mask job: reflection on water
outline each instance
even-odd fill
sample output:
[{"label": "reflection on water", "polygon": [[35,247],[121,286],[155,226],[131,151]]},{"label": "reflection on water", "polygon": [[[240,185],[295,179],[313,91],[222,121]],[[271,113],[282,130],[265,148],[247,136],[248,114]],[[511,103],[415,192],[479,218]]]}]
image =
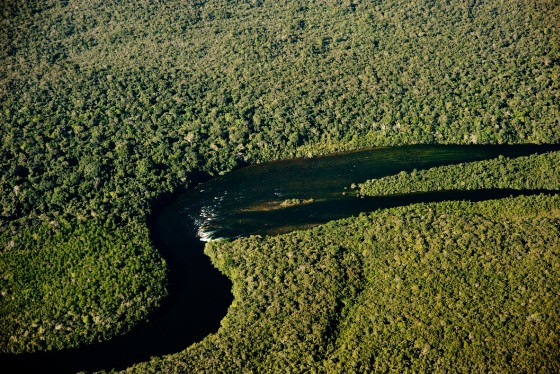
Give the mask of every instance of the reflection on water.
[{"label": "reflection on water", "polygon": [[149,321],[140,325],[129,333],[106,342],[80,348],[55,352],[19,355],[0,355],[0,366],[8,372],[75,372],[81,370],[121,369],[154,356],[177,352],[202,339],[207,335],[216,331],[232,300],[230,281],[217,271],[203,253],[203,241],[219,238],[232,238],[254,234],[269,235],[310,227],[324,222],[386,207],[405,205],[415,202],[454,199],[484,200],[525,192],[501,190],[427,193],[393,197],[358,198],[349,191],[350,184],[405,171],[440,165],[493,158],[499,155],[517,156],[550,150],[559,150],[558,146],[519,145],[515,146],[417,146],[380,148],[318,158],[289,160],[250,166],[224,176],[217,177],[181,195],[155,218],[151,230],[154,241],[168,265],[169,283],[169,296],[162,307],[151,316]]},{"label": "reflection on water", "polygon": [[[447,164],[493,158],[501,155],[513,157],[558,148],[554,146],[523,145],[519,146],[419,146],[380,148],[324,157],[290,160],[254,165],[214,179],[180,197],[174,204],[184,207],[186,216],[197,225],[199,238],[206,241],[219,238],[232,238],[258,234],[272,234],[307,227],[370,210],[391,206],[396,203],[395,197],[359,199],[350,188],[351,184],[400,172]],[[470,198],[482,199],[488,192],[469,192]],[[454,199],[460,196],[456,193],[439,193],[439,196]],[[401,203],[410,199],[406,198],[398,198]],[[466,198],[468,194],[461,192]]]}]

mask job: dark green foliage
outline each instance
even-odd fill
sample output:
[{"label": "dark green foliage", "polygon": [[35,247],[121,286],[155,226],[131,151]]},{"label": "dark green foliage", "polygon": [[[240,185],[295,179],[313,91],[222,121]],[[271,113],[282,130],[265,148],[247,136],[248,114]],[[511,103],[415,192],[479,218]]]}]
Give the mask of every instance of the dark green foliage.
[{"label": "dark green foliage", "polygon": [[71,347],[110,338],[129,329],[157,307],[165,293],[165,264],[158,254],[149,244],[146,228],[133,225],[122,228],[90,222],[70,222],[64,227],[45,225],[12,233],[3,233],[0,237],[0,275],[0,351],[18,352]]},{"label": "dark green foliage", "polygon": [[560,7],[556,1],[475,2],[387,1],[210,1],[110,2],[97,0],[22,2],[9,0],[0,7],[3,31],[0,35],[0,177],[1,214],[9,218],[33,213],[62,212],[73,215],[108,214],[124,219],[147,210],[146,200],[186,182],[193,167],[217,173],[233,168],[240,161],[254,162],[293,155],[364,146],[415,143],[472,143],[559,142],[560,95]]},{"label": "dark green foliage", "polygon": [[467,190],[501,188],[506,189],[539,189],[560,190],[560,151],[545,154],[514,158],[513,159],[502,157],[493,160],[481,161],[445,166],[416,171],[409,173],[403,171],[399,174],[371,180],[359,185],[359,194],[367,196],[375,196],[444,190]]},{"label": "dark green foliage", "polygon": [[[75,292],[49,286],[57,276],[69,276],[65,269],[76,269],[76,275],[96,256],[104,256],[110,264],[126,260],[123,275],[142,264],[142,272],[157,269],[153,279],[144,274],[137,280],[108,276],[103,263],[92,264],[94,277],[109,282],[100,284],[100,301],[86,288],[51,302],[73,304],[77,316],[95,316],[115,310],[119,301],[108,290],[127,289],[129,300],[144,300],[132,305],[124,321],[101,327],[64,314],[59,303],[30,310],[2,299],[2,318],[22,318],[20,323],[2,330],[24,340],[8,341],[10,350],[58,348],[109,337],[146,315],[164,293],[161,259],[150,249],[145,224],[152,199],[193,182],[193,171],[226,172],[239,164],[367,146],[418,143],[539,143],[560,141],[559,123],[560,43],[558,35],[560,12],[558,1],[404,1],[191,1],[9,0],[0,2],[0,231],[5,244],[14,236],[26,238],[17,251],[4,250],[2,275],[29,276],[11,287],[26,287],[33,303],[39,303],[45,292]],[[287,353],[282,360],[261,361],[270,370],[298,355],[298,348],[283,347],[295,336],[307,348],[303,332],[312,338],[314,348],[306,351],[305,367],[313,367],[335,343],[322,335],[346,309],[344,302],[360,283],[358,274],[355,286],[345,281],[344,261],[355,261],[354,255],[337,253],[325,264],[335,272],[325,287],[335,293],[310,298],[326,311],[306,327],[291,326],[276,344]],[[75,228],[62,230],[50,245],[41,244],[50,221],[60,225],[70,221]],[[240,353],[222,360],[238,368],[240,361],[255,366],[259,359]],[[26,338],[23,325],[32,319],[50,337],[31,331]],[[79,339],[66,330],[67,324],[77,323]],[[251,352],[268,352],[269,335],[262,335],[264,347]],[[208,348],[208,357],[217,357],[221,349]],[[247,347],[261,344],[245,334]],[[152,291],[139,297],[142,286]],[[84,247],[74,246],[82,240],[89,245]],[[90,259],[83,264],[79,253]],[[124,253],[115,250],[125,243]],[[60,322],[64,329],[52,330]],[[51,269],[39,277],[42,268]]]},{"label": "dark green foliage", "polygon": [[213,262],[233,280],[235,299],[218,332],[180,353],[135,366],[129,372],[418,372],[557,372],[560,368],[560,303],[560,198],[540,195],[474,203],[456,202],[417,205],[380,211],[354,218],[331,222],[308,231],[298,231],[275,237],[258,237],[208,243],[206,249]]}]

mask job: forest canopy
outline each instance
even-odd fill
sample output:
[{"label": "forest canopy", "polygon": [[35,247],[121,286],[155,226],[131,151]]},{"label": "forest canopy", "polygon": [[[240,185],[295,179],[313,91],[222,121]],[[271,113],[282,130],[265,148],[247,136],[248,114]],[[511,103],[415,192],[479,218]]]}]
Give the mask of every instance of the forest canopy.
[{"label": "forest canopy", "polygon": [[40,226],[32,230],[22,230],[16,234],[9,232],[0,234],[0,242],[7,250],[0,252],[0,287],[2,298],[0,305],[0,350],[15,353],[39,350],[63,349],[107,339],[127,331],[160,305],[160,299],[166,295],[166,276],[165,263],[146,241],[146,228],[131,225],[124,228],[111,225],[101,226],[93,222],[83,223],[67,222],[65,227]]},{"label": "forest canopy", "polygon": [[[560,2],[545,0],[484,0],[475,2],[418,0],[363,1],[181,0],[154,1],[42,0],[0,2],[0,346],[2,353],[57,349],[108,339],[126,331],[149,314],[166,295],[165,264],[150,240],[147,224],[151,209],[172,193],[245,164],[373,146],[427,143],[457,144],[560,143]],[[540,197],[493,203],[452,203],[381,212],[278,238],[253,238],[210,245],[207,250],[218,266],[235,280],[236,301],[219,334],[169,359],[158,359],[137,369],[168,367],[196,369],[246,366],[255,369],[299,368],[397,370],[446,367],[465,341],[469,348],[461,367],[480,371],[490,368],[529,372],[534,362],[558,362],[551,347],[557,348],[557,230],[557,198]],[[465,311],[468,305],[485,313],[502,308],[512,310],[475,325],[472,340],[449,310]],[[458,293],[480,274],[488,276],[478,283],[502,296],[506,286],[518,290],[514,299],[492,298],[485,292],[476,300],[464,300]],[[392,235],[379,218],[418,225],[416,214],[432,219],[431,237],[401,227]],[[364,306],[376,299],[393,302],[403,313],[379,307],[370,313],[390,313],[392,318],[375,320],[370,329]],[[439,291],[441,316],[404,299],[413,297],[422,302],[425,290]],[[279,260],[277,268],[247,264],[242,256],[259,256],[259,252]],[[529,240],[508,247],[493,237],[501,231]],[[443,290],[440,274],[459,277],[453,268],[464,272],[453,288]],[[523,204],[545,220],[505,213]],[[369,350],[380,337],[393,344],[379,351]],[[417,306],[422,319],[416,321],[404,315]],[[487,213],[494,208],[505,215],[503,224]],[[534,299],[531,315],[522,314],[522,304]],[[500,334],[499,325],[512,329],[513,341]],[[281,292],[285,297],[273,302],[265,292]],[[423,271],[435,271],[436,279],[419,279]],[[535,293],[531,279],[546,286],[542,293]],[[410,276],[411,283],[390,281],[401,274]],[[454,328],[465,340],[446,340]],[[479,262],[488,259],[498,268],[491,271]],[[452,229],[449,244],[437,236]],[[412,257],[424,250],[431,262]],[[117,321],[108,317],[122,311],[122,305],[129,305]],[[273,318],[262,326],[259,317],[268,313]],[[231,332],[236,324],[248,327],[239,334]],[[359,238],[374,238],[381,240],[362,245]],[[455,252],[454,245],[469,254],[464,259]],[[256,344],[248,331],[255,331],[262,340]],[[482,213],[460,215],[460,209]],[[554,245],[545,247],[538,234]],[[490,342],[501,349],[488,350]]]},{"label": "forest canopy", "polygon": [[560,272],[560,196],[537,195],[480,202],[450,202],[423,204],[381,210],[351,218],[330,222],[310,230],[294,232],[273,237],[254,236],[233,241],[218,241],[207,243],[206,252],[213,261],[233,282],[234,301],[217,333],[179,353],[134,366],[128,372],[306,372],[511,372],[520,373],[553,372],[559,371]]},{"label": "forest canopy", "polygon": [[1,6],[0,69],[0,135],[3,140],[0,157],[1,216],[10,219],[40,214],[81,216],[110,215],[124,220],[148,210],[147,201],[192,180],[193,169],[214,173],[232,169],[241,163],[375,145],[423,143],[558,143],[560,139],[560,46],[559,33],[560,7],[556,1],[414,1],[225,1],[94,1],[88,0],[25,2],[7,1]]}]

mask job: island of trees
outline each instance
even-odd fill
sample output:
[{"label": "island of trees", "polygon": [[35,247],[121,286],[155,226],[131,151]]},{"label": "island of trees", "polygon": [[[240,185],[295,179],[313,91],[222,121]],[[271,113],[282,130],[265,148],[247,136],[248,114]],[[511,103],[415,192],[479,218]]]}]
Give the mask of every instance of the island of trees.
[{"label": "island of trees", "polygon": [[446,190],[508,189],[523,190],[545,189],[550,190],[560,190],[560,152],[553,152],[545,154],[514,158],[501,157],[491,160],[436,167],[424,170],[415,170],[409,173],[403,171],[399,174],[372,180],[359,184],[359,194],[365,196],[377,196]]}]

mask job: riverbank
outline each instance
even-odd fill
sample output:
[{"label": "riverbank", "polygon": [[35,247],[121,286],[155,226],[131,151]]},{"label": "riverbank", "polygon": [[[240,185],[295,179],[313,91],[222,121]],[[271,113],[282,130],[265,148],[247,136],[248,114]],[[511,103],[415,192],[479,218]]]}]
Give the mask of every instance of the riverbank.
[{"label": "riverbank", "polygon": [[[32,365],[36,368],[57,367],[60,371],[93,370],[105,368],[122,368],[155,355],[162,355],[180,351],[210,334],[219,331],[220,323],[232,301],[230,281],[218,272],[203,253],[203,246],[198,237],[231,239],[242,236],[280,234],[291,230],[307,229],[320,224],[369,211],[420,202],[467,199],[476,201],[506,197],[512,194],[535,194],[540,191],[520,191],[502,190],[441,192],[429,194],[414,194],[407,196],[364,199],[343,195],[344,188],[354,182],[394,174],[402,170],[422,169],[445,164],[493,158],[501,154],[512,156],[548,151],[555,146],[425,146],[379,148],[308,159],[288,160],[250,166],[226,175],[216,177],[172,198],[166,206],[161,208],[151,221],[150,237],[167,263],[170,296],[164,300],[162,307],[130,333],[110,341],[74,350],[32,355],[25,355],[9,358],[14,364]],[[308,202],[304,204],[289,204],[281,209],[250,211],[247,207],[262,206],[277,201]]]}]

